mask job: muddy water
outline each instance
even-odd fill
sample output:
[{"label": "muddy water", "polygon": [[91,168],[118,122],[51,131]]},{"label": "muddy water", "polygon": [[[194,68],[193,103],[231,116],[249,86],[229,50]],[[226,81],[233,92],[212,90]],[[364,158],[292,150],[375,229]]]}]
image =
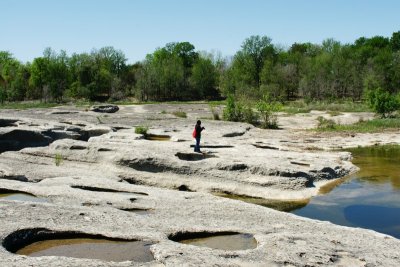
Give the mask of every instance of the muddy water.
[{"label": "muddy water", "polygon": [[281,211],[287,211],[287,212],[295,210],[303,207],[307,205],[309,201],[309,199],[296,200],[288,200],[286,201],[267,199],[250,197],[246,196],[241,196],[230,194],[215,192],[213,195],[242,201],[266,207],[275,209]]},{"label": "muddy water", "polygon": [[149,249],[151,243],[143,241],[134,241],[130,242],[120,241],[114,241],[103,239],[75,238],[77,239],[59,239],[42,241],[36,242],[23,248],[16,252],[17,254],[35,257],[46,256],[61,256],[77,258],[96,259],[108,261],[114,261],[118,262],[123,261],[127,261],[148,262],[155,259]]},{"label": "muddy water", "polygon": [[1,199],[6,200],[20,201],[37,202],[42,202],[40,203],[48,202],[48,200],[44,198],[40,198],[33,195],[21,193],[0,193],[0,201]]},{"label": "muddy water", "polygon": [[157,141],[168,141],[172,138],[170,136],[166,135],[161,135],[147,134],[145,137],[146,140]]},{"label": "muddy water", "polygon": [[344,182],[335,185],[335,187],[327,186],[321,190],[322,195],[314,197],[307,206],[291,212],[298,215],[315,219],[329,221],[341,225],[371,229],[383,233],[391,235],[400,239],[400,148],[397,146],[381,146],[383,147],[361,148],[350,150],[354,158],[352,162],[360,168],[359,172],[343,180]]},{"label": "muddy water", "polygon": [[231,235],[220,235],[208,237],[188,239],[179,241],[180,243],[198,246],[203,247],[207,247],[215,249],[228,250],[242,250],[253,249],[257,247],[257,242],[253,236],[249,234],[233,234]]}]

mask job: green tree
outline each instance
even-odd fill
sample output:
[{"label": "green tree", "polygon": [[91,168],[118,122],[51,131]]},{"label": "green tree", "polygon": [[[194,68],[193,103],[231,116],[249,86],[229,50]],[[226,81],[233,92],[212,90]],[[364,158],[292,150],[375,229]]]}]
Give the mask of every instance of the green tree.
[{"label": "green tree", "polygon": [[400,31],[398,31],[393,33],[391,38],[390,41],[391,48],[393,52],[398,51],[400,50]]},{"label": "green tree", "polygon": [[380,88],[377,88],[372,90],[367,91],[367,100],[370,107],[378,114],[383,118],[386,118],[393,112],[400,108],[399,98]]},{"label": "green tree", "polygon": [[191,88],[192,86],[193,95],[197,97],[202,99],[206,98],[209,99],[214,98],[219,94],[216,88],[217,78],[217,71],[210,58],[199,57],[199,59],[193,64],[192,73],[190,80]]},{"label": "green tree", "polygon": [[47,59],[42,57],[39,57],[34,59],[31,65],[31,74],[30,79],[29,81],[32,89],[30,90],[29,95],[32,99],[33,98],[37,99],[38,98],[42,100],[43,98],[46,102],[47,96],[45,93],[45,87],[47,86],[49,77],[49,72],[48,68],[49,63]]},{"label": "green tree", "polygon": [[11,53],[4,51],[0,51],[0,75],[1,97],[1,101],[9,100],[13,101],[18,100],[23,100],[24,98],[26,87],[25,89],[24,82],[25,77],[24,74],[25,69],[23,65],[13,57]]},{"label": "green tree", "polygon": [[242,45],[241,50],[236,53],[234,57],[232,67],[235,74],[238,78],[239,83],[247,87],[252,87],[259,88],[261,84],[261,80],[260,75],[266,60],[270,60],[274,61],[276,58],[276,52],[275,48],[271,43],[271,38],[264,36],[251,36],[244,41]]}]

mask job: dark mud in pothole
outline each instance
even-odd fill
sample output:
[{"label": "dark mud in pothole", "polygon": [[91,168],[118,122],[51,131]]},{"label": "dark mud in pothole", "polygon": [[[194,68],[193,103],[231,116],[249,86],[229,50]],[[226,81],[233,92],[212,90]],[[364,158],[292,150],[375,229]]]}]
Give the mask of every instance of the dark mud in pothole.
[{"label": "dark mud in pothole", "polygon": [[14,127],[18,126],[17,123],[20,120],[10,119],[0,119],[0,127]]},{"label": "dark mud in pothole", "polygon": [[255,249],[257,246],[257,242],[255,238],[250,234],[244,234],[232,232],[223,232],[217,233],[203,232],[198,233],[180,233],[170,236],[169,239],[173,241],[185,244],[203,247],[207,247],[215,249],[228,250],[242,250]]},{"label": "dark mud in pothole", "polygon": [[221,136],[223,137],[235,137],[242,136],[247,132],[231,132],[233,133],[228,133]]},{"label": "dark mud in pothole", "polygon": [[213,154],[205,153],[185,153],[179,152],[174,155],[177,157],[181,160],[190,161],[197,161],[206,159],[211,158],[216,158],[217,156]]},{"label": "dark mud in pothole", "polygon": [[0,153],[8,151],[17,151],[27,147],[37,147],[48,146],[53,140],[49,137],[39,132],[18,129],[14,129],[8,132],[0,134]]},{"label": "dark mud in pothole", "polygon": [[196,192],[192,190],[186,185],[183,184],[178,187],[175,188],[180,191],[191,192]]},{"label": "dark mud in pothole", "polygon": [[168,141],[172,138],[168,135],[159,135],[151,134],[147,134],[143,137],[147,140],[156,141]]},{"label": "dark mud in pothole", "polygon": [[154,258],[149,248],[154,243],[146,241],[142,241],[118,239],[109,238],[98,235],[93,235],[68,232],[55,232],[45,229],[28,229],[15,232],[5,238],[3,245],[7,250],[13,253],[34,257],[49,256],[60,256],[76,258],[95,259],[119,262],[125,261],[148,262],[153,261]]},{"label": "dark mud in pothole", "polygon": [[271,208],[276,210],[288,212],[296,210],[306,206],[309,202],[309,199],[295,200],[278,200],[259,198],[251,197],[247,196],[230,194],[226,193],[218,192],[214,192],[213,195],[217,196],[241,201],[266,207]]},{"label": "dark mud in pothole", "polygon": [[266,149],[275,150],[279,150],[279,148],[277,147],[272,146],[264,144],[253,144],[253,146],[255,146],[257,148]]},{"label": "dark mud in pothole", "polygon": [[141,215],[148,215],[154,212],[154,211],[149,209],[133,208],[121,208],[120,210],[128,212],[130,212]]},{"label": "dark mud in pothole", "polygon": [[[217,148],[215,149],[222,148],[233,148],[236,146],[228,145],[201,145],[201,148]],[[194,145],[190,145],[191,148],[193,148],[196,146]]]},{"label": "dark mud in pothole", "polygon": [[99,192],[104,192],[117,193],[127,195],[134,194],[147,196],[149,194],[142,192],[138,192],[122,191],[114,189],[108,188],[102,188],[90,186],[73,185],[69,186],[72,188],[84,190],[88,191]]},{"label": "dark mud in pothole", "polygon": [[20,191],[17,191],[5,189],[0,189],[0,200],[10,200],[15,201],[34,202],[45,203],[50,202],[45,198],[41,198],[31,194]]}]

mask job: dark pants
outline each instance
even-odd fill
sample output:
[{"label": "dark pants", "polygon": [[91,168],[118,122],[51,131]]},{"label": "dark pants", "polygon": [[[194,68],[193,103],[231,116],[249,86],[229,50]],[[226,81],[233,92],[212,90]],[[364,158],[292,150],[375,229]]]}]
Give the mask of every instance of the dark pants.
[{"label": "dark pants", "polygon": [[196,143],[194,148],[194,152],[200,152],[200,137],[196,137]]}]

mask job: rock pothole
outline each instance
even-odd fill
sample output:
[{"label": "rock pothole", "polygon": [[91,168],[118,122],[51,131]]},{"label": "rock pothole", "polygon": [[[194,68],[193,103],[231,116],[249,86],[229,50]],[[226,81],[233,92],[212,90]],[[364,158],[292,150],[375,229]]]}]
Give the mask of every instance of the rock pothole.
[{"label": "rock pothole", "polygon": [[180,191],[190,192],[194,192],[194,191],[190,189],[187,185],[181,184],[183,185],[181,185],[178,187],[176,188]]},{"label": "rock pothole", "polygon": [[145,136],[144,134],[144,139],[152,141],[169,141],[171,138],[171,136],[167,135],[162,135],[150,134],[146,134]]},{"label": "rock pothole", "polygon": [[104,105],[101,105],[93,106],[90,110],[94,112],[105,113],[114,113],[118,111],[119,109],[120,108],[116,105],[108,104]]},{"label": "rock pothole", "polygon": [[257,242],[253,235],[248,233],[226,232],[178,232],[180,233],[173,234],[168,237],[170,240],[184,244],[197,246],[204,247],[208,247],[213,249],[228,250],[244,250],[255,249],[257,246]]},{"label": "rock pothole", "polygon": [[17,126],[17,122],[20,120],[10,119],[0,119],[0,127],[13,127]]},{"label": "rock pothole", "polygon": [[149,209],[135,208],[121,208],[118,210],[127,211],[125,212],[130,212],[141,215],[148,215],[152,213],[154,211]]},{"label": "rock pothole", "polygon": [[249,197],[251,196],[233,194],[228,192],[213,192],[212,194],[216,196],[232,199],[241,201],[270,208],[277,210],[286,212],[290,212],[304,207],[309,203],[310,199],[290,200],[280,200],[268,199],[256,197]]},{"label": "rock pothole", "polygon": [[0,187],[0,200],[8,200],[17,201],[36,202],[43,203],[50,202],[45,198],[41,198],[34,195],[30,193],[25,192],[16,190],[2,189]]},{"label": "rock pothole", "polygon": [[241,132],[233,132],[222,135],[222,137],[235,137],[242,136],[247,132],[245,131]]},{"label": "rock pothole", "polygon": [[255,148],[267,149],[276,150],[280,150],[278,149],[280,148],[269,145],[263,144],[253,144],[253,146],[257,147]]},{"label": "rock pothole", "polygon": [[126,166],[135,170],[145,172],[154,173],[171,172],[179,174],[189,174],[193,172],[191,168],[187,166],[174,166],[167,164],[160,160],[152,157],[146,158],[124,159],[118,160],[117,164],[122,166]]},{"label": "rock pothole", "polygon": [[99,192],[108,192],[112,193],[129,194],[135,194],[147,196],[149,194],[142,192],[137,192],[125,191],[109,188],[103,188],[91,186],[75,185],[71,185],[70,187],[72,188],[84,190],[88,191]]},{"label": "rock pothole", "polygon": [[18,129],[14,129],[0,135],[0,153],[7,151],[15,151],[20,150],[26,147],[35,147],[48,146],[53,140],[49,137],[39,132],[27,130]]},{"label": "rock pothole", "polygon": [[[224,148],[233,148],[236,146],[230,145],[201,145],[201,148],[211,148],[215,149]],[[194,145],[190,145],[191,148],[193,148],[196,146]]]},{"label": "rock pothole", "polygon": [[190,161],[197,161],[206,159],[211,158],[217,158],[217,156],[213,154],[207,153],[187,153],[179,152],[174,155],[177,157],[181,160]]},{"label": "rock pothole", "polygon": [[149,248],[154,244],[153,242],[137,240],[131,240],[107,237],[100,235],[96,235],[71,231],[61,232],[51,230],[43,228],[36,228],[34,229],[23,229],[12,233],[5,238],[2,244],[5,249],[12,253],[33,257],[50,256],[60,256],[76,258],[95,259],[119,262],[125,261],[148,262],[155,260]]}]

